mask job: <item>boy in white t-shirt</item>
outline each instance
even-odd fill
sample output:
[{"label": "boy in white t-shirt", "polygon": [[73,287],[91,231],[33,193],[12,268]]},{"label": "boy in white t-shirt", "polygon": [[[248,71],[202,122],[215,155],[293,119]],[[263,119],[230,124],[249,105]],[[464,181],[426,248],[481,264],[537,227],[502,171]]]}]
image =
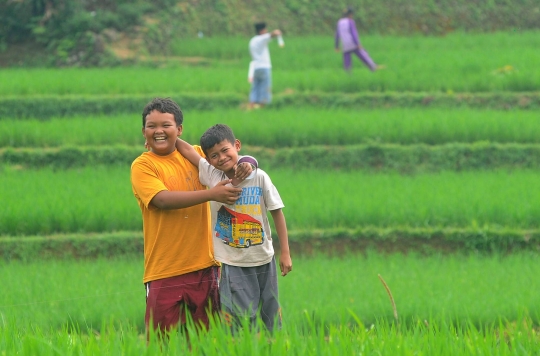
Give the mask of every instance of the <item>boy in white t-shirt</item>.
[{"label": "boy in white t-shirt", "polygon": [[247,315],[254,326],[259,310],[262,319],[269,331],[281,328],[281,314],[278,296],[277,270],[267,212],[270,211],[280,243],[280,253],[279,264],[282,276],[286,276],[292,269],[292,261],[290,256],[286,223],[282,209],[284,205],[276,188],[267,174],[262,169],[256,169],[252,177],[241,181],[234,180],[235,167],[238,163],[241,144],[227,125],[217,124],[208,129],[201,137],[200,144],[206,158],[202,158],[189,144],[181,140],[177,140],[177,150],[193,164],[199,166],[199,178],[201,183],[211,188],[223,180],[232,179],[232,184],[243,190],[235,204],[229,205],[211,201],[212,229],[215,259],[222,263],[219,287],[222,310],[233,317],[235,324],[242,317]]}]

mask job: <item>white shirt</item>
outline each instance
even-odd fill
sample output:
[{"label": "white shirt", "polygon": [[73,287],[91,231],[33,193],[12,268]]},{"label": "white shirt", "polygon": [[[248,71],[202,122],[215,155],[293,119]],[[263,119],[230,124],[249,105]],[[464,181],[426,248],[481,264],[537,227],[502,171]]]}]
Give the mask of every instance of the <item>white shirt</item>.
[{"label": "white shirt", "polygon": [[264,34],[255,36],[250,40],[249,44],[249,48],[252,59],[253,70],[261,68],[272,68],[271,63],[269,50],[268,45],[271,39],[271,33],[266,33]]},{"label": "white shirt", "polygon": [[[259,168],[253,178],[242,181],[237,187],[242,189],[241,195],[234,205],[228,205],[211,201],[211,226],[214,248],[214,254],[217,261],[233,266],[246,267],[260,266],[269,263],[274,255],[270,225],[266,212],[283,208],[284,206],[279,194],[268,175]],[[202,158],[199,162],[199,178],[202,184],[213,187],[222,180],[227,179],[225,173],[211,166],[206,159]]]}]

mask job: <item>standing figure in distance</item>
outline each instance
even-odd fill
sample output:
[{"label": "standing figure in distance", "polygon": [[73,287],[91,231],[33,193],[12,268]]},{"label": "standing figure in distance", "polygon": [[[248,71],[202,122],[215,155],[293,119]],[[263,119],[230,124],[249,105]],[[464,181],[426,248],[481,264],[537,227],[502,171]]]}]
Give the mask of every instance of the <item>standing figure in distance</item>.
[{"label": "standing figure in distance", "polygon": [[343,63],[345,71],[350,71],[351,67],[351,55],[354,54],[363,61],[366,66],[372,71],[384,68],[382,66],[378,66],[371,58],[366,50],[361,45],[356,27],[355,21],[353,19],[353,11],[351,8],[347,8],[344,12],[343,17],[337,21],[335,37],[335,48],[336,52],[340,52],[339,46],[341,41],[341,50],[343,53]]},{"label": "standing figure in distance", "polygon": [[249,97],[249,109],[259,108],[271,102],[271,86],[272,82],[271,77],[271,66],[270,53],[268,47],[268,43],[275,37],[281,36],[282,32],[278,29],[268,32],[265,23],[256,23],[255,26],[256,35],[249,41],[249,50],[252,58],[248,75],[248,79],[251,84],[251,89]]}]

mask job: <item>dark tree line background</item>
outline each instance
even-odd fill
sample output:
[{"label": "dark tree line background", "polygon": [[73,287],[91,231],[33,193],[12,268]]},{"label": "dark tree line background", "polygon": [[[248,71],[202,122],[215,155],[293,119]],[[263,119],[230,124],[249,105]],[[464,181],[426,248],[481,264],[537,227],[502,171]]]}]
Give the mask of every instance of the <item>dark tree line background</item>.
[{"label": "dark tree line background", "polygon": [[71,65],[94,66],[118,64],[118,59],[106,48],[121,35],[138,36],[140,46],[166,49],[172,39],[195,36],[200,31],[209,36],[228,36],[251,35],[253,22],[264,20],[295,35],[325,34],[332,33],[335,23],[344,8],[350,6],[355,8],[357,23],[362,32],[401,35],[415,34],[442,35],[455,30],[467,31],[528,30],[540,28],[540,0],[357,0],[353,1],[309,0],[288,0],[278,1],[256,0],[151,0],[0,0],[0,54],[32,49],[40,54],[39,65]]}]

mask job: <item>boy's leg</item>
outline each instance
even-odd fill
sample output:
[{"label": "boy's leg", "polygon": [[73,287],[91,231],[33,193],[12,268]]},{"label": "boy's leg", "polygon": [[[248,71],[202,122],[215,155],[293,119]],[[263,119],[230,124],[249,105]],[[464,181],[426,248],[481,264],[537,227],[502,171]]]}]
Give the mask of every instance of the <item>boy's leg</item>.
[{"label": "boy's leg", "polygon": [[257,92],[258,86],[257,79],[254,74],[254,77],[252,81],[251,86],[249,97],[249,101],[251,105],[256,104],[258,101],[258,97]]},{"label": "boy's leg", "polygon": [[216,315],[219,311],[220,305],[218,283],[219,268],[215,266],[196,271],[197,278],[190,284],[187,292],[185,298],[187,306],[196,325],[202,324],[208,329],[210,321],[210,315]]},{"label": "boy's leg", "polygon": [[156,280],[147,283],[147,301],[145,319],[145,324],[148,331],[151,323],[154,330],[167,331],[179,324],[185,324],[186,320],[185,309],[193,310],[192,317],[197,325],[201,321],[206,327],[209,323],[208,312],[214,312],[218,310],[219,298],[217,283],[217,266],[204,269],[178,276]]},{"label": "boy's leg", "polygon": [[263,71],[262,76],[261,95],[261,99],[260,103],[263,104],[268,104],[271,102],[272,98],[272,87],[271,68],[264,68]]},{"label": "boy's leg", "polygon": [[254,74],[250,94],[250,103],[252,107],[256,104],[263,105],[270,103],[272,98],[271,93],[271,68],[259,68],[254,71]]},{"label": "boy's leg", "polygon": [[220,282],[219,284],[221,305],[223,312],[230,315],[233,329],[237,328],[242,318],[246,316],[249,317],[251,325],[255,325],[259,303],[259,297],[260,293],[258,284],[256,267],[243,267],[231,266],[226,264],[222,264]]},{"label": "boy's leg", "polygon": [[358,49],[353,52],[358,56],[359,59],[363,61],[366,66],[372,71],[376,71],[377,66],[374,62],[370,57],[367,51],[362,48],[363,49]]},{"label": "boy's leg", "polygon": [[259,270],[258,276],[261,289],[261,317],[266,326],[269,331],[272,331],[281,329],[282,322],[281,311],[278,298],[278,278],[275,258],[274,256],[269,264],[257,267]]},{"label": "boy's leg", "polygon": [[[179,275],[175,277],[160,279],[146,283],[147,291],[145,321],[147,332],[152,328],[154,330],[164,332],[169,330],[178,324],[184,309],[178,306],[182,301],[181,292],[181,279]],[[184,319],[183,314],[181,319]]]},{"label": "boy's leg", "polygon": [[263,78],[263,69],[259,68],[254,71],[253,79],[252,84],[250,95],[250,103],[253,104],[259,104],[262,102],[263,88],[263,83],[264,85]]}]

